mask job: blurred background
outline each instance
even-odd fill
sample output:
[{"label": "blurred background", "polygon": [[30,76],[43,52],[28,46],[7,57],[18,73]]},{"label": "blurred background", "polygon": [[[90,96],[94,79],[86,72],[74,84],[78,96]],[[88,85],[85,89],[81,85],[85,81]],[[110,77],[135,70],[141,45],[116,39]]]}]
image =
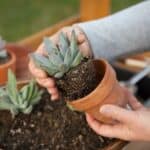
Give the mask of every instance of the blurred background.
[{"label": "blurred background", "polygon": [[[80,12],[79,11],[80,5],[79,7],[80,1],[78,0],[0,0],[0,34],[5,40],[10,41],[16,41],[24,38],[45,28],[54,24],[68,17],[76,14]],[[118,11],[142,1],[143,0],[112,0],[111,5],[111,13],[114,13]]]}]

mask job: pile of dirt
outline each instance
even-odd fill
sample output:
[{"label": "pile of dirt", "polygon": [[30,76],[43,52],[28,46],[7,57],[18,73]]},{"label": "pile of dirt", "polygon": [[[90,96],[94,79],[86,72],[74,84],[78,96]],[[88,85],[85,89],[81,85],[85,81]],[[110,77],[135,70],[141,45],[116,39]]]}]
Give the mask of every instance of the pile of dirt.
[{"label": "pile of dirt", "polygon": [[71,111],[66,105],[64,101],[59,100],[59,101],[52,102],[48,93],[45,92],[39,104],[34,108],[33,112],[29,115],[20,114],[13,119],[11,119],[11,114],[6,111],[1,111],[0,124],[0,149],[5,150],[96,150],[107,146],[115,140],[113,139],[104,138],[98,135],[89,128],[86,121],[83,113]]}]

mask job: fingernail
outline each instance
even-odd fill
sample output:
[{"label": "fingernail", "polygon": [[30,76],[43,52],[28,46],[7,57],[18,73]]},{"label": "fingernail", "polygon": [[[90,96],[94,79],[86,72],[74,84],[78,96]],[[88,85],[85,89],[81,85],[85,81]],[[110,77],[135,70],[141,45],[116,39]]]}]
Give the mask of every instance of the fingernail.
[{"label": "fingernail", "polygon": [[51,96],[51,100],[54,101],[57,99],[53,96]]},{"label": "fingernail", "polygon": [[110,110],[109,106],[105,105],[100,108],[100,113],[109,113],[110,111]]},{"label": "fingernail", "polygon": [[58,95],[54,95],[54,97],[52,94],[51,99],[53,101],[58,100]]},{"label": "fingernail", "polygon": [[78,42],[80,43],[82,43],[86,40],[85,39],[84,35],[80,34],[82,35],[78,36]]}]

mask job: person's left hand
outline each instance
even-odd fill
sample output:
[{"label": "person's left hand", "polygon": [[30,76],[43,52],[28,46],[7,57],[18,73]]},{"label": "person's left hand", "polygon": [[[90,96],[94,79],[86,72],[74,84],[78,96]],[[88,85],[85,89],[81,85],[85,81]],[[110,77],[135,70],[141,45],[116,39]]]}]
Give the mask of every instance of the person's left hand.
[{"label": "person's left hand", "polygon": [[[92,57],[92,52],[90,46],[90,45],[86,36],[84,32],[77,26],[76,25],[69,27],[65,27],[61,29],[56,33],[50,37],[49,37],[52,42],[57,45],[59,41],[59,36],[62,31],[65,34],[69,40],[71,40],[71,36],[72,30],[74,30],[76,34],[77,38],[77,42],[80,50],[83,55],[84,56],[88,57]],[[47,89],[48,91],[51,95],[51,100],[56,100],[60,98],[59,96],[59,92],[56,86],[54,78],[47,75],[47,73],[41,69],[37,67],[32,59],[30,59],[29,65],[29,69],[31,73],[34,77],[38,83],[39,84]],[[42,42],[36,51],[36,53],[43,55],[47,55],[44,50],[44,45]]]},{"label": "person's left hand", "polygon": [[127,95],[127,99],[129,100],[129,104],[132,109],[133,110],[128,110],[124,108],[119,107],[114,105],[104,105],[100,108],[100,112],[104,115],[108,117],[110,117],[116,121],[116,123],[112,125],[108,124],[104,124],[99,122],[93,118],[93,117],[88,114],[86,114],[86,118],[89,125],[97,134],[104,136],[113,138],[117,138],[129,141],[150,141],[150,109],[146,108],[139,102],[137,100],[132,94],[128,92]]}]

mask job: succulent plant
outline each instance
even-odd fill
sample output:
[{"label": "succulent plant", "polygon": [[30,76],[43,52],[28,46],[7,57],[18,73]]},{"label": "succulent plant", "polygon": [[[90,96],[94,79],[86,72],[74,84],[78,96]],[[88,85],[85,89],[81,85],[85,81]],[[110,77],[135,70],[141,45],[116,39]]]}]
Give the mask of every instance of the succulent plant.
[{"label": "succulent plant", "polygon": [[14,74],[9,69],[8,74],[8,82],[6,86],[7,87],[0,88],[0,110],[10,110],[12,114],[13,117],[19,113],[20,112],[24,113],[25,114],[29,114],[32,110],[34,105],[38,103],[40,101],[43,91],[38,89],[38,88],[35,82],[33,81],[32,81],[28,84],[23,87],[19,90],[17,88],[16,79]]},{"label": "succulent plant", "polygon": [[0,37],[0,59],[8,58],[7,57],[8,55],[6,50],[5,47],[6,42]]},{"label": "succulent plant", "polygon": [[36,65],[45,71],[51,76],[53,76],[56,78],[60,78],[67,72],[72,68],[78,65],[79,65],[83,58],[83,57],[78,47],[76,38],[75,31],[72,31],[71,37],[71,41],[70,42],[64,33],[60,33],[58,45],[53,44],[53,42],[47,38],[44,38],[44,50],[46,51],[47,55],[48,56],[43,56],[37,53],[32,53],[31,56]]}]

